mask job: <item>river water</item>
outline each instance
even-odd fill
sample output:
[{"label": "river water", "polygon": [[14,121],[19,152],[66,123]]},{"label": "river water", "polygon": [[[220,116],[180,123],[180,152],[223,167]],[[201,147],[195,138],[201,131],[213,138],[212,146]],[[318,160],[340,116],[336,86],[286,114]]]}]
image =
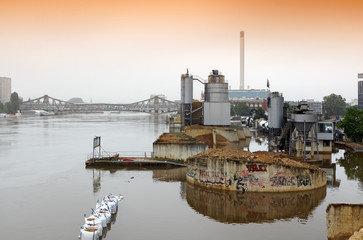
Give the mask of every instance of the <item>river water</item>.
[{"label": "river water", "polygon": [[[336,164],[336,175],[326,188],[311,191],[296,193],[263,194],[214,191],[189,185],[185,180],[185,168],[165,169],[101,169],[85,169],[84,162],[92,150],[92,140],[94,136],[101,136],[102,146],[106,151],[152,151],[152,142],[162,133],[168,131],[164,116],[158,116],[139,113],[123,113],[119,114],[97,114],[69,115],[49,117],[28,117],[0,120],[0,207],[2,215],[0,222],[1,239],[50,239],[54,240],[77,239],[80,227],[84,222],[83,214],[88,215],[98,199],[109,193],[124,195],[125,199],[119,205],[119,211],[103,239],[159,239],[280,239],[326,239],[326,207],[331,203],[363,203],[363,156],[340,150],[332,156],[332,162]],[[253,137],[249,147],[251,151],[267,150],[266,140]]]}]

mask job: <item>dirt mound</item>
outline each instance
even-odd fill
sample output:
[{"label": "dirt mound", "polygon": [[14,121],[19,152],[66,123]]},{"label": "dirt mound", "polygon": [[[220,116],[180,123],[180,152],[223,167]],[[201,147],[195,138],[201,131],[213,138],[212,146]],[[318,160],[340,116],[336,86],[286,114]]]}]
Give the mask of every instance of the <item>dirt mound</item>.
[{"label": "dirt mound", "polygon": [[202,144],[205,142],[202,142],[197,139],[191,137],[183,133],[163,133],[156,141],[155,139],[154,143],[163,144],[169,143],[184,144],[192,144],[190,143],[198,144]]},{"label": "dirt mound", "polygon": [[288,155],[282,153],[268,152],[261,151],[257,152],[253,152],[253,153],[239,149],[208,149],[208,150],[192,157],[192,159],[217,159],[239,161],[256,162],[272,164],[302,168],[306,168],[314,170],[320,170],[319,168],[304,162],[294,160]]},{"label": "dirt mound", "polygon": [[[205,135],[201,135],[194,137],[197,139],[207,144],[208,144],[209,148],[213,148],[213,134],[207,134]],[[222,136],[217,134],[217,145],[227,145],[229,142],[226,138]]]}]

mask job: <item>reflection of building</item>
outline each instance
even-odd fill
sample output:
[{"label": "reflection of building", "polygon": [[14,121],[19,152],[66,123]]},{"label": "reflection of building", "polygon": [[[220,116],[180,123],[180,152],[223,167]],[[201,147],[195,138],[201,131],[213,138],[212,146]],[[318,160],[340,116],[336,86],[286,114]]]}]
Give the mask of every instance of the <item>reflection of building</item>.
[{"label": "reflection of building", "polygon": [[4,103],[3,104],[10,101],[11,91],[11,79],[6,77],[0,77],[0,102]]},{"label": "reflection of building", "polygon": [[326,187],[324,187],[313,190],[298,192],[259,193],[247,192],[246,193],[230,191],[219,191],[215,189],[200,187],[191,184],[187,184],[187,202],[195,211],[223,223],[248,223],[255,222],[260,223],[297,217],[307,219],[313,209],[317,207],[326,196]]}]

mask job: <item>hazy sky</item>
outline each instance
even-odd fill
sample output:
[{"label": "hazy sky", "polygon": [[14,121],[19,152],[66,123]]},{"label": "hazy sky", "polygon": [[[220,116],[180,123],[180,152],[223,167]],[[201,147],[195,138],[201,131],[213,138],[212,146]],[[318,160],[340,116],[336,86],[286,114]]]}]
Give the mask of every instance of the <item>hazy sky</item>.
[{"label": "hazy sky", "polygon": [[[82,97],[85,101],[127,103],[149,98],[150,94],[164,94],[171,100],[180,99],[180,76],[188,68],[191,73],[206,79],[212,69],[219,69],[226,77],[232,89],[239,88],[239,31],[245,31],[245,86],[257,89],[266,88],[266,79],[270,81],[271,90],[282,92],[287,100],[320,99],[332,93],[341,94],[348,102],[357,97],[357,73],[363,72],[363,0],[183,0],[4,0],[0,0],[0,76],[12,77],[12,89],[25,99],[38,97],[46,94],[64,100],[74,97]],[[196,81],[194,98],[199,99],[202,86]]]}]

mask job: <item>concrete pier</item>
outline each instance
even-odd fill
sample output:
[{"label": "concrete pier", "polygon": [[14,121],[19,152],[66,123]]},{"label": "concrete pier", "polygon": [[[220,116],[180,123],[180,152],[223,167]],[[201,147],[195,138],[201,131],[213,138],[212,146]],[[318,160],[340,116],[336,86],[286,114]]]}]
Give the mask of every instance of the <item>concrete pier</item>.
[{"label": "concrete pier", "polygon": [[[327,232],[327,236],[329,240],[359,239],[363,239],[363,231],[359,231],[363,228],[363,204],[330,204],[327,208],[326,212]],[[349,238],[356,232],[356,238]]]},{"label": "concrete pier", "polygon": [[267,192],[282,192],[308,190],[319,188],[325,186],[327,182],[326,177],[326,173],[319,168],[303,162],[293,160],[287,155],[281,153],[263,152],[257,152],[253,153],[237,149],[209,149],[205,152],[188,158],[187,181],[199,185],[207,187],[236,191]]},{"label": "concrete pier", "polygon": [[203,152],[208,149],[208,145],[205,143],[199,140],[182,133],[163,133],[155,142],[154,140],[153,146],[154,158],[161,159],[167,159],[185,161],[189,157],[197,154]]}]

